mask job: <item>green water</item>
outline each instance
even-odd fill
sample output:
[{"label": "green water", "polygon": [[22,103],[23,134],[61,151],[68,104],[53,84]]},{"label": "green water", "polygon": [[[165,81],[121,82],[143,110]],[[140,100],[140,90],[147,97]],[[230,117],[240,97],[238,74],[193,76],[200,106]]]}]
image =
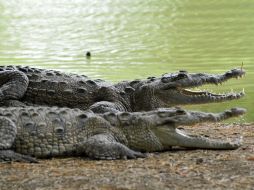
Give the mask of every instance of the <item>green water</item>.
[{"label": "green water", "polygon": [[[198,109],[206,111],[217,111],[236,106],[248,108],[248,114],[241,121],[254,121],[254,8],[254,1],[248,0],[174,0],[167,1],[147,0],[65,0],[0,0],[0,65],[27,65],[45,68],[51,68],[69,72],[73,72],[85,74],[93,78],[101,78],[113,81],[118,81],[127,79],[144,78],[148,76],[158,76],[166,72],[174,72],[180,70],[186,70],[193,72],[221,73],[235,67],[240,67],[243,61],[247,76],[241,80],[233,80],[218,88],[211,86],[205,87],[220,92],[245,88],[246,97],[240,100],[217,104],[193,106],[190,109]],[[93,57],[88,60],[85,56],[85,51],[91,51]]]}]

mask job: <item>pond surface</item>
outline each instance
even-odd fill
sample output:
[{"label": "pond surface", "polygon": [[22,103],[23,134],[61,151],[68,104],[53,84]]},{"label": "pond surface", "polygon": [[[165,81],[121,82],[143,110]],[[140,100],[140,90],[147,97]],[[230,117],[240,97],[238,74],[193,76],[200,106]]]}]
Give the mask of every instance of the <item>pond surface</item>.
[{"label": "pond surface", "polygon": [[[211,86],[206,87],[218,92],[230,91],[232,89],[239,91],[245,88],[246,97],[240,100],[217,104],[191,106],[191,109],[197,109],[207,111],[219,111],[236,106],[248,108],[248,114],[241,121],[254,121],[254,6],[254,1],[246,0],[212,0],[208,1],[192,0],[172,0],[168,1],[148,0],[71,0],[33,0],[0,0],[0,65],[28,65],[36,67],[57,69],[67,72],[73,72],[87,75],[93,78],[101,78],[115,82],[128,79],[145,78],[149,76],[158,76],[166,72],[175,72],[179,70],[186,70],[193,72],[222,73],[236,67],[240,67],[243,61],[247,75],[241,80],[232,80],[218,88]],[[88,50],[92,55],[91,59],[87,59],[85,55]]]}]

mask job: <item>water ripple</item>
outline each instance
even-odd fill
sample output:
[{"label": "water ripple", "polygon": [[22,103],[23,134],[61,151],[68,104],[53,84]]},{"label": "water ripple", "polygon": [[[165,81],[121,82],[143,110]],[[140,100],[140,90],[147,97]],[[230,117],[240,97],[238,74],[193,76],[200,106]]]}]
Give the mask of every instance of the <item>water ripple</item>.
[{"label": "water ripple", "polygon": [[[145,1],[139,0],[106,0],[102,1],[96,0],[54,0],[39,0],[35,1],[29,0],[9,1],[0,0],[0,64],[17,64],[28,65],[45,68],[54,68],[69,72],[75,72],[89,75],[94,78],[102,78],[116,81],[137,78],[142,78],[152,75],[159,75],[165,72],[171,72],[183,69],[193,72],[222,72],[233,67],[239,67],[243,61],[244,66],[248,72],[244,83],[230,83],[230,85],[238,89],[244,87],[250,94],[244,100],[240,101],[239,106],[247,106],[253,113],[253,89],[254,71],[253,64],[254,56],[253,52],[254,30],[254,2],[247,0],[213,0],[209,1],[189,0],[177,0],[165,1],[149,0]],[[85,55],[88,50],[92,53],[92,57],[88,60]],[[254,119],[249,113],[248,118]]]}]

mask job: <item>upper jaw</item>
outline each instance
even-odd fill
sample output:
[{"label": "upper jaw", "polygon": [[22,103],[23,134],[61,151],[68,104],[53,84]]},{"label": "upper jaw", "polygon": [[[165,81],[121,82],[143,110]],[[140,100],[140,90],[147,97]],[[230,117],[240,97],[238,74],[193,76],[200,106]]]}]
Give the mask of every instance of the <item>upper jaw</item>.
[{"label": "upper jaw", "polygon": [[222,83],[228,80],[233,78],[237,78],[241,77],[245,75],[245,71],[242,69],[233,69],[223,74],[206,74],[204,73],[190,74],[185,71],[179,71],[179,73],[175,74],[166,74],[161,77],[161,83],[160,87],[161,89],[166,90],[174,88],[188,88],[201,86],[205,84],[213,84],[217,85]]},{"label": "upper jaw", "polygon": [[209,113],[197,111],[189,111],[179,108],[166,108],[155,110],[151,112],[146,112],[145,114],[150,116],[151,117],[155,115],[159,116],[156,118],[151,119],[151,121],[156,121],[156,127],[170,126],[175,127],[179,126],[180,125],[190,125],[203,122],[216,122],[224,120],[229,118],[236,117],[240,116],[245,114],[247,110],[243,108],[235,107],[237,108],[232,108],[219,113]]},{"label": "upper jaw", "polygon": [[173,74],[169,75],[169,74],[164,75],[161,79],[161,84],[160,88],[163,90],[175,90],[178,92],[179,96],[182,96],[187,97],[193,99],[194,103],[196,99],[200,103],[204,102],[217,101],[222,101],[236,99],[240,98],[245,95],[244,90],[240,92],[236,93],[232,92],[220,94],[217,94],[206,91],[194,91],[186,89],[184,88],[189,88],[201,86],[205,84],[213,84],[217,85],[226,81],[232,78],[237,78],[241,77],[245,75],[245,71],[241,69],[233,69],[223,74],[215,75],[217,74],[204,74],[200,73],[196,74],[189,74],[185,71],[181,71],[177,74]]}]

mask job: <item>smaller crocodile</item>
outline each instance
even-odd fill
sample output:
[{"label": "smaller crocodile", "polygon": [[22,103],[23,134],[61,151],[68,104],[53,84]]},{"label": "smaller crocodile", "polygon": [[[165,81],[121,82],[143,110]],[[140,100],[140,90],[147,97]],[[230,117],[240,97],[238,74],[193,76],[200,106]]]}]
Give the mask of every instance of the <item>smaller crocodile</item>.
[{"label": "smaller crocodile", "polygon": [[28,107],[24,108],[14,107],[8,108],[0,108],[0,162],[18,161],[25,162],[37,162],[36,158],[44,158],[74,156],[85,156],[94,159],[120,159],[145,157],[145,152],[164,151],[169,150],[175,146],[191,148],[212,149],[237,149],[240,145],[240,141],[230,142],[211,139],[205,137],[189,135],[177,128],[180,125],[189,125],[202,122],[214,122],[241,115],[245,113],[245,109],[239,108],[235,108],[219,113],[208,113],[193,111],[188,111],[178,108],[167,108],[146,112],[130,112],[96,114],[91,111],[82,111],[78,109],[51,107]]},{"label": "smaller crocodile", "polygon": [[124,81],[114,84],[109,83],[99,79],[93,80],[83,75],[71,74],[66,74],[58,71],[18,66],[0,66],[0,104],[2,101],[2,106],[6,106],[39,105],[79,108],[83,110],[90,109],[97,113],[125,111],[129,112],[146,111],[150,111],[162,107],[170,107],[189,104],[195,104],[219,102],[238,99],[244,96],[244,92],[231,92],[223,94],[217,94],[206,91],[194,91],[189,89],[207,84],[217,84],[222,83],[230,79],[241,77],[246,73],[241,69],[233,69],[222,74],[189,73],[186,71],[180,71],[176,73],[171,73],[165,74],[160,77],[149,77],[143,80]]}]

